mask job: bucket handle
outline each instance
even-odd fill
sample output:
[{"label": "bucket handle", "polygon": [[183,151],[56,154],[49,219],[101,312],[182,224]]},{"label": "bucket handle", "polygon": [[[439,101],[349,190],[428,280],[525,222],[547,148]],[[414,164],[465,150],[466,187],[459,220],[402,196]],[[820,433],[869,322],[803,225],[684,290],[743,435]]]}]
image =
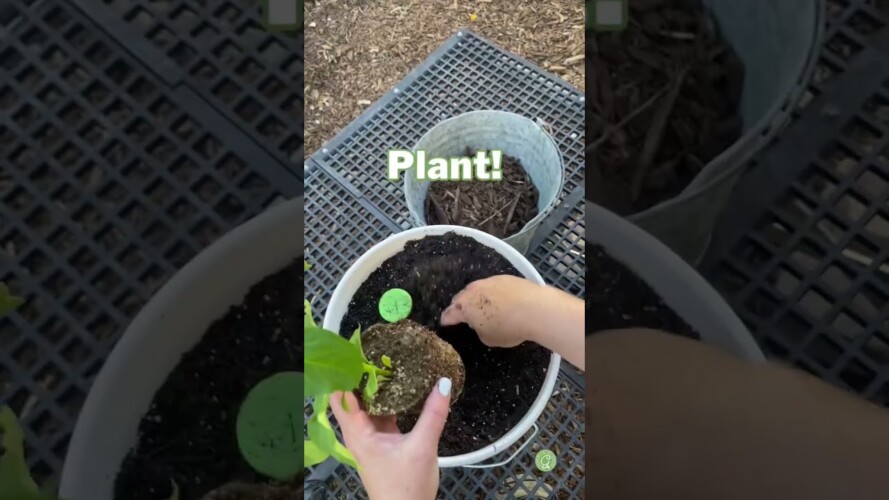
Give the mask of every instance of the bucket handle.
[{"label": "bucket handle", "polygon": [[537,423],[532,424],[533,432],[519,448],[511,455],[503,461],[491,464],[477,465],[463,465],[464,468],[483,469],[498,467],[508,464],[520,454],[535,438],[539,431]]}]

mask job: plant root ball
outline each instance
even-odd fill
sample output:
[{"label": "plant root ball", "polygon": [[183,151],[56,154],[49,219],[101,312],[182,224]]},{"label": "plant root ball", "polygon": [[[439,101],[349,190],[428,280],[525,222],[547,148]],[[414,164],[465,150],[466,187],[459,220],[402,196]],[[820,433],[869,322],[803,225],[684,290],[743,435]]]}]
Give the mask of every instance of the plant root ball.
[{"label": "plant root ball", "polygon": [[381,356],[386,355],[391,361],[392,374],[386,382],[380,384],[378,392],[367,405],[368,414],[378,415],[420,414],[428,396],[443,376],[452,379],[451,405],[457,400],[463,388],[465,380],[465,370],[462,360],[456,350],[432,331],[411,320],[403,320],[392,324],[376,324],[361,334],[362,347],[366,357],[378,367],[384,367]]}]

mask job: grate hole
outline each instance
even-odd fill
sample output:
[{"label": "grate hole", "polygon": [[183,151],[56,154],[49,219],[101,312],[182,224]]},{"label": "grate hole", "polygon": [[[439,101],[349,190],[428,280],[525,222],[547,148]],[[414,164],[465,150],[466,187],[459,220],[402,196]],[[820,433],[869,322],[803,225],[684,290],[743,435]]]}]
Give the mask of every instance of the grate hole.
[{"label": "grate hole", "polygon": [[[91,322],[87,325],[88,330],[93,337],[100,343],[115,337],[117,329],[116,323],[103,313],[96,319]],[[119,299],[114,305],[123,310],[127,316],[132,317],[138,310],[138,303],[133,308],[133,304],[129,301],[129,297],[134,297],[128,292],[123,296],[127,299]],[[124,303],[126,300],[126,308]]]},{"label": "grate hole", "polygon": [[169,53],[170,57],[179,65],[185,67],[193,60],[197,53],[192,47],[187,44],[180,42],[171,49]]},{"label": "grate hole", "polygon": [[68,290],[71,286],[73,282],[68,276],[61,271],[57,271],[42,283],[47,292],[56,297],[65,295]]},{"label": "grate hole", "polygon": [[776,291],[786,297],[792,296],[796,291],[802,279],[794,272],[783,266],[779,266],[769,273],[766,278]]},{"label": "grate hole", "polygon": [[831,368],[837,361],[843,353],[842,347],[836,342],[824,335],[818,335],[806,348],[806,352],[810,357],[821,365],[826,368]]},{"label": "grate hole", "polygon": [[831,301],[824,295],[815,290],[810,290],[804,294],[798,305],[800,309],[806,312],[814,318],[819,319],[823,319],[831,309]]},{"label": "grate hole", "polygon": [[889,220],[882,214],[876,214],[870,220],[865,227],[865,231],[877,238],[885,239],[889,239]]},{"label": "grate hole", "polygon": [[215,95],[224,102],[229,104],[241,94],[241,88],[230,80],[225,79],[216,86],[213,90],[214,95]]},{"label": "grate hole", "polygon": [[791,253],[790,260],[800,268],[805,271],[815,271],[821,264],[826,256],[826,252],[822,248],[822,247],[807,239],[803,239],[794,247]]},{"label": "grate hole", "polygon": [[750,312],[758,317],[766,319],[770,318],[775,314],[779,307],[780,301],[774,297],[771,293],[761,289],[757,289],[745,302],[745,308]]},{"label": "grate hole", "polygon": [[144,102],[154,93],[155,87],[147,80],[140,76],[127,88],[127,93],[131,96],[138,102]]},{"label": "grate hole", "polygon": [[889,193],[889,176],[873,166],[864,171],[857,181],[858,188],[872,199],[879,199]]},{"label": "grate hole", "polygon": [[164,257],[172,264],[174,268],[180,268],[186,264],[191,258],[193,254],[190,248],[189,248],[184,244],[178,242]]},{"label": "grate hole", "polygon": [[245,163],[235,156],[231,154],[226,154],[218,164],[218,170],[229,179],[237,179],[246,168]]},{"label": "grate hole", "polygon": [[858,11],[850,17],[847,23],[852,29],[865,36],[869,36],[879,31],[883,28],[884,24],[876,18],[861,11]]},{"label": "grate hole", "polygon": [[156,248],[163,248],[164,244],[171,239],[172,234],[169,228],[165,225],[161,223],[154,223],[142,234],[148,243]]},{"label": "grate hole", "polygon": [[849,289],[855,276],[855,274],[843,265],[838,263],[836,263],[829,266],[820,277],[821,283],[827,284],[832,290],[840,294],[845,292]]},{"label": "grate hole", "polygon": [[236,68],[236,73],[244,79],[247,82],[251,83],[264,73],[264,69],[255,60],[248,58]]},{"label": "grate hole", "polygon": [[33,276],[42,276],[52,267],[49,258],[44,253],[39,250],[35,250],[29,254],[22,262],[25,271],[26,271]]},{"label": "grate hole", "polygon": [[23,343],[18,348],[13,351],[12,356],[13,359],[23,370],[27,371],[34,367],[41,357],[41,352],[35,344],[29,340],[25,339]]},{"label": "grate hole", "polygon": [[199,170],[196,164],[184,156],[180,156],[173,164],[170,169],[171,174],[178,180],[183,183],[187,183],[194,178]]},{"label": "grate hole", "polygon": [[134,246],[130,246],[123,251],[120,256],[120,260],[124,267],[125,268],[134,270],[139,269],[146,263],[147,259],[141,250]]},{"label": "grate hole", "polygon": [[222,190],[221,185],[213,179],[205,175],[193,188],[193,191],[204,201],[209,204],[211,204],[215,201],[217,196]]},{"label": "grate hole", "polygon": [[171,159],[176,151],[175,145],[170,141],[164,137],[160,137],[148,146],[148,153],[160,162],[162,163],[166,163]]},{"label": "grate hole", "polygon": [[247,96],[236,108],[235,110],[240,117],[246,121],[252,123],[260,113],[262,109],[261,105],[255,100]]},{"label": "grate hole", "polygon": [[173,188],[163,180],[159,179],[155,181],[147,188],[146,193],[151,201],[158,205],[164,205],[171,197],[173,192]]},{"label": "grate hole", "polygon": [[85,57],[96,66],[102,66],[110,59],[112,52],[108,47],[101,42],[95,42],[85,53]]},{"label": "grate hole", "polygon": [[212,136],[206,133],[195,145],[195,151],[202,157],[207,160],[212,160],[219,152],[221,148],[221,143]]},{"label": "grate hole", "polygon": [[162,26],[157,26],[157,27],[148,32],[148,38],[153,41],[156,46],[165,50],[178,40],[174,34],[174,33]]},{"label": "grate hole", "polygon": [[792,345],[797,345],[803,342],[807,337],[812,328],[810,323],[794,312],[787,312],[779,318],[776,324],[777,328],[775,332]]},{"label": "grate hole", "polygon": [[865,154],[875,153],[881,142],[881,132],[874,127],[858,118],[854,118],[850,123],[843,128],[842,133],[847,140],[859,150]]},{"label": "grate hole", "polygon": [[77,338],[72,338],[63,348],[61,352],[64,359],[69,362],[72,366],[78,366],[84,363],[91,355],[91,351],[86,347],[82,341]]},{"label": "grate hole", "polygon": [[841,311],[830,325],[841,335],[848,340],[853,340],[862,335],[865,329],[863,323],[851,314],[845,311]]},{"label": "grate hole", "polygon": [[150,213],[144,206],[137,202],[131,202],[121,213],[121,217],[132,226],[137,228],[142,227],[151,220]]},{"label": "grate hole", "polygon": [[227,195],[216,205],[215,210],[222,218],[231,223],[238,220],[245,209],[244,205],[232,195]]},{"label": "grate hole", "polygon": [[857,359],[853,359],[840,373],[840,377],[850,388],[859,393],[863,393],[876,376],[876,372],[865,365]]},{"label": "grate hole", "polygon": [[879,364],[883,365],[889,363],[889,340],[878,333],[871,336],[864,345],[864,353]]},{"label": "grate hole", "polygon": [[122,282],[121,278],[114,272],[106,268],[102,270],[99,274],[93,281],[94,286],[105,296],[110,296],[119,287]]}]

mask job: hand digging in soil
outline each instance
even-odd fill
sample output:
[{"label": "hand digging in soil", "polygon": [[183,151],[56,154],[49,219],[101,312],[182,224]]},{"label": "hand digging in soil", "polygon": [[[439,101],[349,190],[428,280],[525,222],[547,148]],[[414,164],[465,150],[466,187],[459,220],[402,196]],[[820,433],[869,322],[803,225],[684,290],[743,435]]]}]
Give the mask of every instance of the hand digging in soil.
[{"label": "hand digging in soil", "polygon": [[449,377],[453,384],[451,404],[458,399],[465,381],[465,370],[461,358],[451,345],[441,339],[432,331],[411,320],[405,320],[392,324],[378,324],[361,333],[362,347],[367,358],[377,366],[383,366],[381,357],[386,356],[391,360],[393,373],[386,382],[380,384],[378,392],[368,404],[367,412],[371,415],[419,414],[426,399],[440,378]]}]

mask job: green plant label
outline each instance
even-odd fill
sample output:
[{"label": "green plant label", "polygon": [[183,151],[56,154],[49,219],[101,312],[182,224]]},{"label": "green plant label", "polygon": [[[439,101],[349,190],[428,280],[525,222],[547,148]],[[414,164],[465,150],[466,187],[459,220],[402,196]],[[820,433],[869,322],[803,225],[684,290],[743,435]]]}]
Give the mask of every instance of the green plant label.
[{"label": "green plant label", "polygon": [[409,293],[405,290],[398,288],[394,288],[385,292],[381,298],[379,304],[379,312],[383,319],[390,323],[394,323],[408,317],[412,308],[412,299]]},{"label": "green plant label", "polygon": [[538,452],[535,457],[535,464],[538,469],[543,472],[548,472],[553,470],[556,466],[557,462],[557,458],[554,452],[548,449],[545,449]]},{"label": "green plant label", "polygon": [[288,480],[303,469],[304,455],[304,396],[304,374],[299,372],[283,372],[271,376],[259,383],[252,389],[243,402],[238,415],[236,427],[238,445],[244,459],[259,473],[278,480]]}]

